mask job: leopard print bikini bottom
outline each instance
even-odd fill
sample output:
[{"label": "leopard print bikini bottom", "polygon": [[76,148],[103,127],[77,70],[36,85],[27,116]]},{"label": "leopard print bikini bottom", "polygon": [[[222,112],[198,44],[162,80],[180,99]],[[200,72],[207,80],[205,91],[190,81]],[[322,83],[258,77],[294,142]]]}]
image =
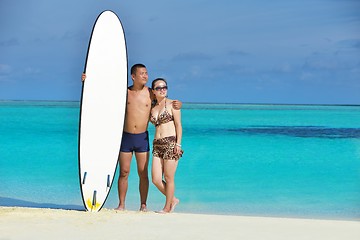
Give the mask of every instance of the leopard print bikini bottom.
[{"label": "leopard print bikini bottom", "polygon": [[158,157],[165,160],[179,160],[182,155],[184,151],[182,149],[180,154],[176,154],[174,153],[174,149],[176,145],[176,137],[174,136],[171,136],[159,139],[154,139],[153,144],[153,150],[152,152],[154,157]]}]

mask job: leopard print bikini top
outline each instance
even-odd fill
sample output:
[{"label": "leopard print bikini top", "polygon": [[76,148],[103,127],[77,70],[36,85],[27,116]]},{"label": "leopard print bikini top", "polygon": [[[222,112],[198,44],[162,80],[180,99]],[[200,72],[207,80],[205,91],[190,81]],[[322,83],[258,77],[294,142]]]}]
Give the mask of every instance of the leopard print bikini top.
[{"label": "leopard print bikini top", "polygon": [[159,114],[157,118],[155,118],[151,113],[150,118],[150,122],[155,125],[155,127],[159,126],[159,125],[167,123],[173,121],[174,119],[173,115],[171,115],[167,109],[166,104],[166,99],[165,101],[165,110]]}]

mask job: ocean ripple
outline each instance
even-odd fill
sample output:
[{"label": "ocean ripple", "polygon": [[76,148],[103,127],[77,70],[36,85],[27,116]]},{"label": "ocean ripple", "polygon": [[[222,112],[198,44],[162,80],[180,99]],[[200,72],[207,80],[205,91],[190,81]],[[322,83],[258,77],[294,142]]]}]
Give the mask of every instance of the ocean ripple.
[{"label": "ocean ripple", "polygon": [[256,134],[277,135],[283,135],[292,137],[311,138],[360,138],[360,128],[332,128],[313,126],[253,126],[255,127],[250,127],[231,129],[227,129],[228,132],[232,132],[250,134]]}]

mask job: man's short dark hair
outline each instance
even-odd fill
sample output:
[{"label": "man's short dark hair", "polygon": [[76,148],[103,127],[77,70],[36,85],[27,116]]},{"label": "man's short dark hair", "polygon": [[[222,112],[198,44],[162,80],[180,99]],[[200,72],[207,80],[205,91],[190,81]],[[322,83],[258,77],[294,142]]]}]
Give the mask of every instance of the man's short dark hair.
[{"label": "man's short dark hair", "polygon": [[134,65],[131,67],[131,75],[134,74],[136,74],[137,69],[140,68],[145,68],[147,67],[143,64],[139,63]]}]

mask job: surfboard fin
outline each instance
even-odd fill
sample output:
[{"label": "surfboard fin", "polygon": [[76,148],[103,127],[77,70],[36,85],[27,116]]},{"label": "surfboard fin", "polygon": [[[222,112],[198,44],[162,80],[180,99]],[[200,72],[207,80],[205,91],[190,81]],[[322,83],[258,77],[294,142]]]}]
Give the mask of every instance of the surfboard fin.
[{"label": "surfboard fin", "polygon": [[93,197],[92,205],[93,207],[96,206],[96,196],[97,192],[98,191],[94,190]]},{"label": "surfboard fin", "polygon": [[84,174],[82,184],[85,184],[87,173],[88,172],[84,172]]},{"label": "surfboard fin", "polygon": [[110,175],[107,175],[107,188],[110,188],[110,183],[111,185],[110,180]]}]

